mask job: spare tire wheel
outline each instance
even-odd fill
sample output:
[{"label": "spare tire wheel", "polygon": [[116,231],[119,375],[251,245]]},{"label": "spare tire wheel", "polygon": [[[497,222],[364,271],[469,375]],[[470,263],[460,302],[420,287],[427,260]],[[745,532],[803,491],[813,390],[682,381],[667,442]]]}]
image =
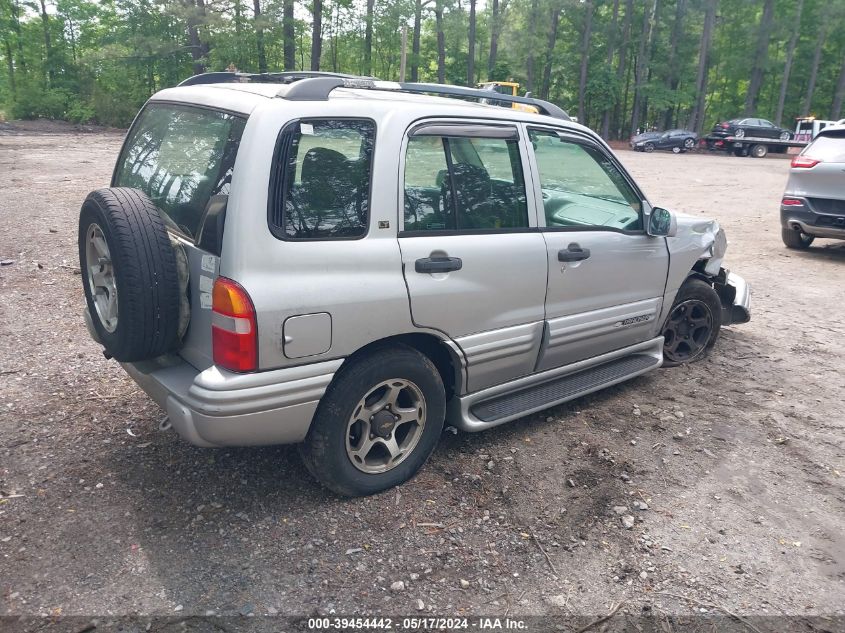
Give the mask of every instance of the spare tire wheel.
[{"label": "spare tire wheel", "polygon": [[121,362],[135,362],[159,356],[176,348],[187,325],[184,290],[187,280],[180,280],[187,268],[184,254],[179,258],[158,209],[142,191],[129,188],[105,188],[90,192],[80,210],[78,241],[81,273],[87,305],[93,325],[106,354]]}]

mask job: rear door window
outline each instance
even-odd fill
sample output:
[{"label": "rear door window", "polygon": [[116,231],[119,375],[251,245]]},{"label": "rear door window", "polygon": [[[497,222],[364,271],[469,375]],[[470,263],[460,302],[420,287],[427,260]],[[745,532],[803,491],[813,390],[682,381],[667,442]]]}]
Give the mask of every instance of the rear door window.
[{"label": "rear door window", "polygon": [[152,103],[145,108],[132,128],[124,145],[113,179],[113,186],[136,188],[146,193],[162,212],[168,225],[187,236],[195,239],[211,196],[229,194],[234,165],[245,123],[245,117],[198,107]]}]

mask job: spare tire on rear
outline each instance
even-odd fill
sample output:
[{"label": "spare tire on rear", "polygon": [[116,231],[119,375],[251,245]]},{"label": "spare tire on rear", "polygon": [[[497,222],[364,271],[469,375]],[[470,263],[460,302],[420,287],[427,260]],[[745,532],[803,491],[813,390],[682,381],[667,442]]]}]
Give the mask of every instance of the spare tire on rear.
[{"label": "spare tire on rear", "polygon": [[159,210],[143,192],[129,188],[105,188],[90,192],[80,210],[78,240],[81,274],[87,305],[95,331],[107,354],[122,362],[135,362],[156,357],[172,350],[179,344],[180,294],[176,255]]}]

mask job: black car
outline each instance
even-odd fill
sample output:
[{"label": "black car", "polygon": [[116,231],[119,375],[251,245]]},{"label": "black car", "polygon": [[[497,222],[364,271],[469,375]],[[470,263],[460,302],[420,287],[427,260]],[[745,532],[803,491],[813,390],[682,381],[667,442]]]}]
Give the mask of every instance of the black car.
[{"label": "black car", "polygon": [[659,133],[655,137],[647,138],[643,138],[638,140],[632,139],[632,146],[635,151],[640,151],[651,152],[657,149],[670,150],[676,153],[694,149],[697,144],[698,138],[696,133],[688,130],[678,129],[674,129]]},{"label": "black car", "polygon": [[741,118],[718,123],[712,128],[711,136],[723,138],[729,137],[742,138],[748,137],[780,139],[786,141],[791,139],[792,134],[789,130],[776,126],[771,122],[767,120],[758,118]]},{"label": "black car", "polygon": [[648,140],[652,140],[659,137],[664,133],[656,131],[650,131],[637,134],[633,136],[629,139],[629,144],[632,149],[636,148],[637,143]]}]

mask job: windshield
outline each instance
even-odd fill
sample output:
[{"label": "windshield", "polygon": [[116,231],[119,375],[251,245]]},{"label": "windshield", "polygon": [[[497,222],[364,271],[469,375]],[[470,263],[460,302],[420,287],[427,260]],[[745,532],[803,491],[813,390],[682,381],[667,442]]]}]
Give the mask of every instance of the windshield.
[{"label": "windshield", "polygon": [[228,195],[236,156],[245,123],[243,118],[230,114],[197,107],[152,103],[144,109],[128,135],[114,177],[114,186],[135,188],[144,191],[163,213],[170,226],[190,237],[196,237],[209,199],[215,195]]}]

